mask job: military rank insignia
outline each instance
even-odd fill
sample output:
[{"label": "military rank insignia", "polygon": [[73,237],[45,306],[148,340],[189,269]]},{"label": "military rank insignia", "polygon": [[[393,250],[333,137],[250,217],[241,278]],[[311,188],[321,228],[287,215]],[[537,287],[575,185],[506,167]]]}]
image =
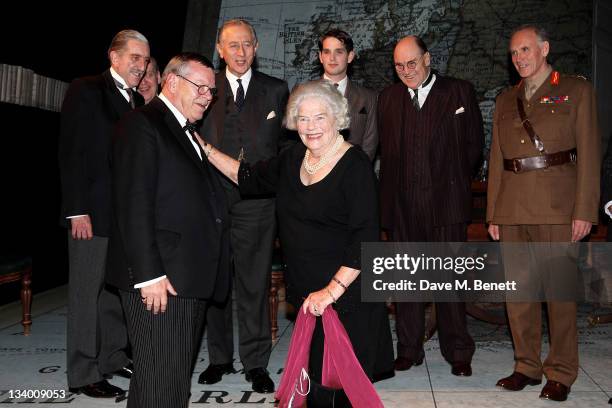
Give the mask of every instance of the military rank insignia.
[{"label": "military rank insignia", "polygon": [[554,86],[555,86],[559,85],[560,75],[561,74],[557,71],[553,71],[551,74],[550,84]]},{"label": "military rank insignia", "polygon": [[554,104],[567,103],[569,100],[569,95],[560,95],[558,96],[542,96],[540,99],[540,103],[543,104]]}]

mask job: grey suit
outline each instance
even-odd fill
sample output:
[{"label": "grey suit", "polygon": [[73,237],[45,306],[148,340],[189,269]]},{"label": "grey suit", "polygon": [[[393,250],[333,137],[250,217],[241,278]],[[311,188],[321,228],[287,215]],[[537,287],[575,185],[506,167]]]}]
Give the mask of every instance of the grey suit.
[{"label": "grey suit", "polygon": [[347,141],[355,145],[359,145],[372,161],[375,157],[378,145],[377,116],[377,93],[374,91],[356,84],[349,79],[346,86],[345,95],[349,103],[350,123],[350,128],[341,132]]}]

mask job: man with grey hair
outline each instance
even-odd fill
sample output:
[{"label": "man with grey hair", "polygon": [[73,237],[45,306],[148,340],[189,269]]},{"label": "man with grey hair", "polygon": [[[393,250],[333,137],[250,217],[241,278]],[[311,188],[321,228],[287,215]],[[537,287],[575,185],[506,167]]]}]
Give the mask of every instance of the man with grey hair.
[{"label": "man with grey hair", "polygon": [[[506,90],[497,97],[494,117],[489,169],[486,219],[489,224],[488,231],[492,238],[504,242],[557,242],[557,248],[582,239],[590,232],[592,225],[598,221],[600,184],[600,138],[597,120],[597,105],[593,86],[583,78],[563,75],[553,69],[546,59],[551,48],[546,33],[540,26],[524,25],[513,31],[510,39],[509,50],[514,67],[522,79],[519,84]],[[550,348],[546,359],[541,361],[542,319],[541,302],[507,302],[506,307],[513,340],[515,361],[513,373],[497,382],[497,386],[512,391],[519,391],[528,386],[540,385],[543,374],[547,381],[540,394],[541,398],[557,401],[565,401],[579,371],[577,325],[576,321],[577,307],[575,301],[561,301],[557,298],[547,302],[550,338]],[[524,256],[504,256],[504,268],[513,274],[533,273]],[[545,257],[545,253],[538,253],[539,262]]]},{"label": "man with grey hair", "polygon": [[158,93],[158,89],[161,82],[161,77],[159,67],[155,58],[151,57],[145,73],[138,85],[137,89],[144,99],[145,104],[148,104]]},{"label": "man with grey hair", "polygon": [[[255,162],[276,156],[285,140],[282,124],[289,89],[285,82],[252,69],[258,44],[254,29],[247,21],[237,19],[226,21],[218,32],[217,50],[227,67],[216,75],[216,82],[219,88],[219,96],[203,121],[201,134],[219,150],[236,159]],[[228,198],[232,217],[231,240],[234,270],[233,283],[236,291],[239,343],[239,355],[244,368],[247,381],[252,381],[252,390],[262,393],[274,392],[274,385],[266,369],[268,364],[272,346],[268,305],[268,295],[273,247],[276,232],[275,211],[275,200],[269,196],[243,196],[232,182],[223,178],[224,190]],[[233,363],[233,340],[232,303],[230,294],[226,302],[209,307],[207,314],[207,335],[210,366],[199,376],[199,382],[205,384],[219,383],[223,375],[234,372]]]},{"label": "man with grey hair", "polygon": [[108,383],[105,379],[107,375],[114,373],[130,378],[131,366],[125,351],[128,342],[123,313],[117,294],[105,288],[104,281],[108,242],[111,226],[111,178],[109,160],[112,128],[122,115],[134,107],[143,104],[142,98],[135,90],[144,73],[150,54],[148,40],[140,33],[133,30],[124,30],[115,35],[108,50],[110,68],[100,75],[76,79],[69,87],[62,106],[59,148],[59,162],[62,193],[61,224],[68,228],[69,274],[69,295],[67,341],[67,364],[68,386],[75,391],[93,397],[114,397],[124,394],[123,390]]},{"label": "man with grey hair", "polygon": [[165,68],[163,91],[147,105],[122,118],[115,129],[112,160],[114,225],[109,244],[109,263],[107,281],[118,289],[125,309],[134,362],[134,371],[127,404],[128,408],[179,408],[188,407],[192,374],[208,302],[225,299],[229,286],[229,218],[227,205],[218,177],[207,160],[208,152],[200,148],[195,125],[211,102],[216,90],[212,64],[199,53],[183,53],[174,57]]}]

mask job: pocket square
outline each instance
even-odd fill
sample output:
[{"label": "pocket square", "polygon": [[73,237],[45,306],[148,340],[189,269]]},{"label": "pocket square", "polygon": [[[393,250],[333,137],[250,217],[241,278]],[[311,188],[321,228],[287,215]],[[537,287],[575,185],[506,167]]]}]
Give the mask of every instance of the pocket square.
[{"label": "pocket square", "polygon": [[465,111],[464,107],[462,106],[456,110],[455,113],[456,114],[464,113]]},{"label": "pocket square", "polygon": [[276,115],[275,111],[270,111],[268,115],[267,116],[266,120],[272,119],[276,117]]}]

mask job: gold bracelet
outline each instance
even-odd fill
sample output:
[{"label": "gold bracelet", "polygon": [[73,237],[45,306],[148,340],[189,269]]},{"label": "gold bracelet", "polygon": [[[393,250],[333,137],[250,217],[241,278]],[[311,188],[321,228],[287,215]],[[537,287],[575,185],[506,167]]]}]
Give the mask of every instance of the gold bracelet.
[{"label": "gold bracelet", "polygon": [[335,282],[343,288],[344,288],[345,292],[348,289],[346,285],[344,284],[338,279],[334,276],[333,275],[332,280]]},{"label": "gold bracelet", "polygon": [[336,304],[337,300],[333,295],[329,288],[325,287],[327,288],[325,288],[328,293],[329,294],[333,301],[334,304],[335,302]]}]

